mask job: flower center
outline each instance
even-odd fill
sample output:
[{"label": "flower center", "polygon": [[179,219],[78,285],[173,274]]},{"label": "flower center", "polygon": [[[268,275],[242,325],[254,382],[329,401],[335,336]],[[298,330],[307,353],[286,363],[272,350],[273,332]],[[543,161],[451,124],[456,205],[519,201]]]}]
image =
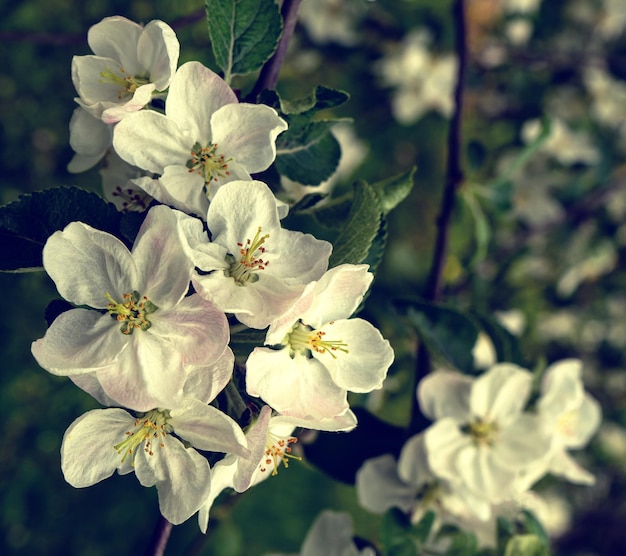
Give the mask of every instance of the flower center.
[{"label": "flower center", "polygon": [[107,311],[115,318],[122,323],[120,329],[122,333],[128,335],[132,334],[135,328],[139,328],[146,331],[153,325],[148,318],[148,315],[155,312],[158,308],[145,296],[142,297],[135,289],[132,293],[127,293],[123,294],[123,302],[118,304],[109,293],[104,294],[109,301],[107,307]]},{"label": "flower center", "polygon": [[270,433],[268,433],[264,458],[258,467],[262,473],[266,472],[269,466],[273,467],[272,476],[277,475],[281,461],[285,468],[288,468],[290,459],[300,460],[303,458],[291,454],[292,449],[291,444],[296,443],[298,439],[294,436],[286,437],[278,437]]},{"label": "flower center", "polygon": [[120,100],[126,96],[134,94],[138,87],[150,83],[150,77],[148,74],[142,75],[137,75],[133,76],[127,73],[123,67],[119,67],[119,72],[115,72],[108,67],[106,67],[104,71],[100,72],[101,79],[100,82],[113,84],[119,86],[118,97]]},{"label": "flower center", "polygon": [[252,240],[247,239],[245,243],[237,243],[240,257],[238,261],[233,255],[228,254],[225,259],[231,266],[225,271],[226,275],[232,277],[238,285],[244,285],[248,282],[253,283],[258,280],[258,276],[256,272],[263,270],[269,265],[269,261],[267,261],[262,258],[266,250],[263,245],[269,237],[269,234],[261,235],[262,228],[258,227],[257,233]]},{"label": "flower center", "polygon": [[189,173],[195,172],[201,175],[205,181],[206,195],[209,196],[210,192],[210,182],[216,182],[230,175],[228,168],[228,163],[232,161],[232,158],[226,159],[224,155],[219,154],[217,150],[217,144],[210,144],[202,148],[201,143],[197,142],[193,145],[191,152],[191,158],[185,163]]},{"label": "flower center", "polygon": [[469,424],[466,431],[472,436],[475,444],[492,446],[496,439],[499,431],[497,423],[484,420],[479,418]]},{"label": "flower center", "polygon": [[[299,320],[294,326],[282,343],[289,346],[291,358],[293,358],[297,352],[308,357],[312,355],[312,351],[322,354],[327,353],[336,358],[335,352],[339,351],[345,353],[349,353],[348,344],[340,340],[331,340],[325,339],[326,332],[321,330],[316,330]],[[332,320],[329,325],[333,324]]]},{"label": "flower center", "polygon": [[159,446],[163,448],[165,443],[160,439],[164,437],[174,429],[168,423],[170,416],[169,411],[165,410],[153,409],[135,420],[133,429],[125,433],[126,437],[123,441],[115,445],[114,448],[122,457],[123,463],[129,455],[131,458],[131,464],[134,465],[134,460],[137,449],[144,442],[144,451],[150,456],[154,455],[153,449]]},{"label": "flower center", "polygon": [[123,200],[122,207],[122,212],[127,212],[137,210],[145,210],[152,199],[148,194],[140,190],[131,188],[124,188],[117,186],[112,194],[115,197],[119,197]]}]

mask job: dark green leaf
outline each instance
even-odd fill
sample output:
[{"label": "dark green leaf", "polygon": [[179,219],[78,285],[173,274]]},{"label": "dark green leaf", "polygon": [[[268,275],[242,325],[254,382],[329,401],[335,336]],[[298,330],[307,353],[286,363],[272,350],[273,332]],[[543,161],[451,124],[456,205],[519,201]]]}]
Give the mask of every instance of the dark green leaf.
[{"label": "dark green leaf", "polygon": [[383,517],[380,532],[380,538],[385,554],[389,555],[404,556],[418,556],[417,545],[411,537],[411,524],[407,516],[400,510],[396,508],[391,508]]},{"label": "dark green leaf", "polygon": [[430,534],[436,518],[436,513],[433,511],[428,511],[420,520],[418,523],[412,526],[411,535],[421,543],[425,543],[428,538]]},{"label": "dark green leaf", "polygon": [[493,317],[478,311],[472,311],[471,316],[476,319],[484,331],[490,338],[495,348],[499,362],[509,362],[514,363],[522,367],[526,367],[526,362],[521,349],[519,339],[508,330]]},{"label": "dark green leaf", "polygon": [[80,221],[100,230],[119,236],[122,215],[115,207],[94,193],[72,187],[62,187],[21,196],[18,200],[0,208],[0,271],[9,272],[19,272],[42,269],[42,251],[46,241],[56,230],[61,230],[71,222]]},{"label": "dark green leaf", "polygon": [[289,119],[290,115],[306,114],[310,116],[314,113],[321,110],[337,107],[348,101],[350,97],[347,92],[331,89],[320,85],[316,87],[312,93],[306,97],[291,101],[284,100],[274,91],[264,90],[259,97],[260,102],[274,108]]},{"label": "dark green leaf", "polygon": [[525,531],[536,536],[543,542],[545,546],[549,546],[550,542],[549,536],[540,521],[536,517],[533,513],[528,510],[524,509],[522,512],[522,523]]},{"label": "dark green leaf", "polygon": [[395,300],[394,305],[401,314],[407,317],[410,323],[435,359],[441,359],[440,363],[451,365],[462,372],[470,373],[474,370],[472,351],[479,332],[478,326],[470,316],[455,308],[439,304],[434,304],[415,299]]},{"label": "dark green leaf", "polygon": [[503,556],[548,556],[549,552],[547,547],[538,536],[530,534],[513,536],[508,542]]},{"label": "dark green leaf", "polygon": [[325,193],[311,193],[307,194],[291,207],[290,212],[291,213],[303,212],[313,208],[324,199],[329,195]]},{"label": "dark green leaf", "polygon": [[324,227],[332,229],[341,229],[347,220],[352,206],[352,194],[343,195],[339,198],[332,199],[316,210],[314,214],[317,221]]},{"label": "dark green leaf", "polygon": [[335,241],[333,252],[330,259],[330,266],[334,267],[344,263],[357,264],[362,263],[368,256],[374,240],[379,232],[382,213],[379,199],[372,187],[367,182],[356,182],[354,189],[354,197],[348,219]]},{"label": "dark green leaf", "polygon": [[216,62],[224,72],[224,78],[229,84],[232,75],[249,73],[258,69],[271,57],[275,50],[282,31],[282,19],[278,6],[274,0],[206,0],[206,5],[209,33]]},{"label": "dark green leaf", "polygon": [[382,180],[371,185],[378,195],[380,199],[382,211],[386,215],[408,196],[414,184],[414,175],[416,171],[416,166],[405,173]]}]

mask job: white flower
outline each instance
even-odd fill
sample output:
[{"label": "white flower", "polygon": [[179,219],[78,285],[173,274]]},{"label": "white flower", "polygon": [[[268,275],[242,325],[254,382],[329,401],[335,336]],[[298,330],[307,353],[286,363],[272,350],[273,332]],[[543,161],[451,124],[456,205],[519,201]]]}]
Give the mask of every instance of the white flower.
[{"label": "white flower", "polygon": [[424,437],[430,468],[434,474],[453,483],[460,481],[472,492],[493,502],[497,502],[516,495],[514,482],[520,471],[542,458],[550,446],[551,438],[541,427],[538,417],[522,412],[529,396],[532,382],[532,374],[512,364],[501,363],[494,366],[478,378],[474,379],[455,373],[443,371],[434,373],[423,379],[418,388],[418,396],[423,413],[436,422],[424,432]]},{"label": "white flower", "polygon": [[278,204],[270,189],[260,181],[235,181],[224,185],[216,194],[208,210],[207,222],[212,238],[210,242],[199,220],[191,217],[181,218],[181,227],[188,240],[194,264],[203,272],[194,274],[193,282],[195,290],[224,312],[233,313],[243,323],[250,327],[261,329],[285,312],[304,290],[306,284],[320,278],[326,270],[333,245],[301,232],[285,230],[281,227]]},{"label": "white flower", "polygon": [[[298,556],[375,556],[376,552],[372,548],[368,547],[359,550],[352,539],[353,531],[351,520],[348,514],[326,510],[317,517],[305,539]],[[265,556],[285,556],[277,554],[269,554]]]},{"label": "white flower", "polygon": [[208,202],[222,184],[234,180],[251,180],[250,174],[268,169],[276,155],[275,141],[278,134],[287,129],[287,124],[268,106],[238,103],[235,93],[217,74],[196,62],[188,62],[178,69],[169,89],[164,115],[151,111],[142,111],[126,118],[115,127],[113,142],[114,148],[123,159],[135,166],[161,176],[158,180],[144,179],[140,185],[152,196],[161,202],[203,217],[208,210]]},{"label": "white flower", "polygon": [[285,314],[271,324],[264,344],[274,347],[255,348],[249,357],[246,366],[246,388],[250,395],[259,397],[282,414],[308,419],[329,419],[348,409],[347,391],[365,393],[380,388],[394,357],[392,348],[375,327],[363,319],[348,319],[359,305],[372,280],[372,276],[367,270],[367,265],[340,265],[327,272],[319,281],[309,285],[302,295]]},{"label": "white flower", "polygon": [[245,433],[250,453],[246,458],[236,454],[230,454],[216,464],[213,469],[213,483],[209,494],[198,514],[199,526],[204,534],[207,530],[210,510],[216,497],[226,488],[232,488],[240,493],[271,476],[277,475],[281,463],[286,469],[291,459],[302,459],[292,453],[292,446],[299,440],[292,434],[296,427],[337,432],[352,430],[356,425],[356,416],[349,410],[333,419],[318,421],[304,420],[281,415],[273,416],[270,406],[264,406],[257,419]]},{"label": "white flower", "polygon": [[69,141],[72,148],[76,153],[68,165],[67,170],[72,173],[78,173],[86,171],[96,165],[105,155],[111,146],[112,140],[112,126],[105,123],[91,115],[88,111],[81,107],[77,107],[74,111],[70,121],[69,127],[70,135]]},{"label": "white flower", "polygon": [[322,44],[335,42],[347,46],[352,46],[358,43],[362,35],[356,28],[358,23],[362,20],[367,8],[365,2],[358,0],[306,0],[302,5],[298,14],[300,23],[304,26],[315,43]]},{"label": "white flower", "polygon": [[55,283],[60,294],[74,305],[92,307],[72,309],[58,316],[42,338],[33,343],[32,352],[40,365],[53,374],[67,376],[94,373],[106,394],[121,405],[140,411],[162,406],[168,407],[182,395],[184,384],[192,368],[213,365],[223,353],[229,340],[229,330],[225,315],[197,294],[186,297],[194,264],[186,256],[182,240],[177,233],[177,218],[174,211],[162,205],[150,210],[137,236],[132,252],[117,238],[79,222],[72,223],[49,238],[43,250],[44,267]]},{"label": "white flower", "polygon": [[180,47],[174,31],[163,21],[153,20],[143,27],[121,16],[106,17],[99,23],[91,27],[88,33],[88,43],[95,55],[74,56],[72,63],[72,79],[79,96],[76,101],[96,118],[100,118],[107,124],[116,123],[130,113],[140,110],[151,101],[154,92],[166,90],[176,69]]},{"label": "white flower", "polygon": [[140,483],[145,487],[157,486],[161,514],[173,524],[180,524],[200,509],[211,487],[211,472],[208,460],[191,447],[214,452],[234,453],[243,456],[248,454],[245,437],[236,423],[229,417],[217,409],[198,400],[188,399],[172,409],[153,409],[138,417],[134,417],[125,410],[118,408],[90,411],[73,422],[65,433],[61,449],[61,464],[63,473],[68,483],[77,488],[90,486],[112,475],[117,470],[121,475],[134,471]]},{"label": "white flower", "polygon": [[521,479],[529,486],[548,472],[565,478],[574,483],[590,485],[595,482],[595,478],[578,464],[568,453],[568,449],[579,449],[584,447],[599,428],[601,421],[601,409],[597,401],[585,391],[582,381],[582,361],[574,359],[567,359],[552,364],[545,372],[541,386],[541,396],[537,403],[537,411],[547,431],[552,434],[552,443],[544,458],[536,464]]}]

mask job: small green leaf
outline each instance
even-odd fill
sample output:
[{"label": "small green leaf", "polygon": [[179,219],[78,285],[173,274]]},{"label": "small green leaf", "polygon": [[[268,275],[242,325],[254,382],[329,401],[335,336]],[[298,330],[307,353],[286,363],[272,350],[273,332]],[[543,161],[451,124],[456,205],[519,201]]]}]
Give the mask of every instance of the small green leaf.
[{"label": "small green leaf", "polygon": [[413,525],[411,531],[411,535],[421,543],[425,543],[429,537],[436,518],[436,513],[433,511],[428,511],[421,519],[417,524]]},{"label": "small green leaf", "polygon": [[349,100],[349,94],[343,91],[332,89],[319,85],[307,96],[294,101],[290,101],[280,98],[277,92],[268,90],[263,91],[259,97],[259,101],[278,110],[281,114],[289,119],[289,116],[296,115],[305,115],[312,116],[315,112],[340,106]]},{"label": "small green leaf", "polygon": [[308,121],[303,117],[298,117],[289,123],[289,129],[278,137],[275,165],[279,173],[294,181],[306,185],[316,185],[327,179],[335,172],[341,157],[341,148],[337,140],[330,132],[331,127],[338,121]]},{"label": "small green leaf", "polygon": [[312,209],[329,195],[326,193],[309,193],[304,196],[296,203],[289,209],[291,214],[300,212],[304,212]]},{"label": "small green leaf", "polygon": [[386,215],[408,196],[414,185],[414,176],[417,168],[413,167],[408,171],[403,173],[372,184],[372,188],[376,191],[380,199],[382,211]]},{"label": "small green leaf", "polygon": [[462,372],[471,373],[474,367],[472,351],[479,333],[479,329],[472,317],[455,308],[439,304],[434,304],[415,299],[404,299],[393,302],[397,309],[402,315],[406,316],[415,329],[420,338],[425,344],[432,356],[441,360],[446,364],[451,365]]},{"label": "small green leaf", "polygon": [[71,222],[79,221],[98,229],[119,236],[123,216],[115,207],[97,195],[75,187],[56,188],[21,196],[18,200],[0,208],[0,271],[9,272],[21,272],[43,269],[42,250],[48,238],[57,230],[61,230]]},{"label": "small green leaf", "polygon": [[273,54],[277,46],[282,30],[282,19],[278,6],[274,0],[206,0],[206,6],[209,32],[216,61],[224,73],[225,82],[230,83],[232,75],[250,73],[260,68]]},{"label": "small green leaf", "polygon": [[522,510],[522,521],[524,528],[524,530],[531,534],[536,536],[543,542],[545,546],[549,546],[550,542],[549,536],[541,522],[537,518],[533,513],[526,509]]},{"label": "small green leaf", "polygon": [[379,198],[371,186],[366,182],[361,181],[354,184],[354,197],[348,219],[335,241],[333,252],[330,259],[330,267],[334,267],[344,263],[357,264],[362,263],[368,256],[373,242],[379,232],[382,214]]},{"label": "small green leaf", "polygon": [[386,555],[403,556],[418,556],[418,551],[417,546],[411,535],[411,524],[407,516],[400,510],[396,508],[391,508],[383,517],[380,532],[380,538],[384,551]]},{"label": "small green leaf", "polygon": [[544,543],[538,536],[531,534],[526,534],[524,535],[516,535],[511,538],[506,545],[504,556],[548,556],[549,552],[547,547]]}]

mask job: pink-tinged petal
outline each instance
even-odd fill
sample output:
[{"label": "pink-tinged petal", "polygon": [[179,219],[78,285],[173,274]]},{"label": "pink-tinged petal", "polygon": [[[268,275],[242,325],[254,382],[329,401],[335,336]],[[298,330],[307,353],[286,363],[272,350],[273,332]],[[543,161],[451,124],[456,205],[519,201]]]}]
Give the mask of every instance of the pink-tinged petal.
[{"label": "pink-tinged petal", "polygon": [[177,217],[174,211],[163,204],[150,209],[136,237],[132,252],[140,277],[139,293],[145,296],[161,310],[165,311],[177,305],[183,298],[187,292],[194,267],[192,262],[187,255],[184,248],[182,235],[179,231]]},{"label": "pink-tinged petal", "polygon": [[126,467],[122,461],[122,457],[114,447],[125,438],[125,433],[133,424],[134,418],[123,409],[92,410],[75,420],[65,432],[61,448],[61,467],[66,481],[77,489],[93,485],[110,476],[118,469],[126,471]]},{"label": "pink-tinged petal", "polygon": [[253,482],[253,478],[256,472],[265,456],[266,446],[268,438],[269,426],[272,411],[269,406],[263,406],[256,421],[250,427],[246,434],[247,443],[251,455],[247,458],[239,458],[233,480],[232,486],[238,492],[243,492],[249,488]]},{"label": "pink-tinged petal", "polygon": [[198,141],[207,147],[206,143],[216,143],[213,139],[210,124],[212,115],[225,105],[238,103],[237,97],[228,84],[215,73],[198,62],[188,62],[179,67],[171,82],[166,103],[166,115],[175,121]]},{"label": "pink-tinged petal", "polygon": [[419,383],[417,393],[420,407],[423,413],[432,421],[446,417],[451,417],[460,424],[467,423],[471,420],[469,403],[471,389],[473,381],[470,377],[454,372],[441,370],[428,375]]},{"label": "pink-tinged petal", "polygon": [[145,26],[138,40],[137,49],[139,62],[142,67],[147,69],[151,80],[159,91],[166,89],[175,73],[180,51],[180,44],[173,29],[163,21],[153,20]]},{"label": "pink-tinged petal", "polygon": [[255,348],[247,360],[246,369],[246,389],[250,395],[260,397],[274,409],[285,415],[306,419],[329,419],[344,412],[348,407],[346,391],[338,387],[332,380],[326,369],[314,359],[309,359],[297,354],[293,359],[289,356],[288,349],[274,350],[263,348]]},{"label": "pink-tinged petal", "polygon": [[127,349],[126,337],[120,332],[118,323],[108,315],[103,315],[99,312],[85,309],[73,309],[58,316],[47,331],[43,338],[33,342],[31,349],[33,354],[40,366],[53,374],[63,376],[88,373],[115,366],[121,353]]},{"label": "pink-tinged petal", "polygon": [[201,450],[234,454],[243,457],[248,457],[250,453],[247,447],[247,443],[244,433],[234,420],[221,411],[198,400],[192,399],[186,399],[175,408],[170,411],[171,418],[169,422],[173,427],[176,434]]},{"label": "pink-tinged petal", "polygon": [[277,136],[288,128],[287,123],[279,117],[275,110],[265,105],[247,104],[228,104],[213,113],[211,120],[212,142],[217,144],[222,150],[241,164],[251,173],[261,172],[267,169],[275,159],[276,153],[275,141]]},{"label": "pink-tinged petal", "polygon": [[156,407],[168,407],[180,399],[186,375],[180,352],[174,349],[173,345],[148,331],[136,330],[132,335],[127,336],[129,345],[118,358],[115,365],[97,371],[97,377],[106,395],[125,407],[138,411],[148,411]]},{"label": "pink-tinged petal", "polygon": [[227,347],[215,363],[207,366],[195,366],[186,368],[188,375],[183,388],[183,397],[197,399],[206,403],[210,403],[226,386],[232,377],[234,366],[234,355],[231,349]]},{"label": "pink-tinged petal", "polygon": [[318,330],[323,334],[322,342],[339,343],[337,349],[326,349],[321,353],[313,350],[313,357],[322,363],[328,370],[333,380],[340,388],[355,392],[364,393],[381,388],[390,366],[394,358],[394,353],[388,341],[384,339],[378,330],[368,322],[362,319],[342,319],[325,325]]},{"label": "pink-tinged petal", "polygon": [[89,394],[102,405],[109,407],[118,405],[116,401],[107,396],[99,382],[96,373],[88,373],[77,375],[73,375],[69,377],[74,384]]},{"label": "pink-tinged petal", "polygon": [[432,473],[438,477],[452,481],[458,481],[457,459],[460,452],[472,444],[471,438],[461,432],[458,425],[454,419],[450,418],[444,418],[439,420],[424,431],[424,444],[428,457],[428,462]]},{"label": "pink-tinged petal", "polygon": [[517,470],[538,460],[542,459],[549,450],[552,442],[552,437],[542,426],[541,420],[535,415],[522,414],[515,420],[499,431],[492,447],[493,457],[504,467]]},{"label": "pink-tinged petal", "polygon": [[324,274],[316,284],[312,294],[314,296],[311,304],[305,313],[299,316],[310,326],[317,328],[330,321],[347,318],[352,315],[361,302],[373,279],[373,275],[368,270],[368,265],[350,265],[346,264],[337,266]]},{"label": "pink-tinged petal", "polygon": [[209,302],[195,294],[185,298],[175,307],[169,311],[155,311],[153,318],[153,326],[150,330],[161,342],[165,341],[171,350],[176,350],[182,354],[183,363],[190,366],[211,365],[221,356],[229,341],[230,330],[225,314]]},{"label": "pink-tinged petal", "polygon": [[538,402],[539,412],[544,416],[555,419],[563,414],[576,409],[581,405],[584,395],[584,389],[582,381],[582,361],[575,359],[567,359],[555,363],[546,370],[541,385],[541,397]]},{"label": "pink-tinged petal", "polygon": [[470,397],[470,408],[474,416],[485,417],[498,422],[499,426],[506,426],[506,423],[515,418],[521,413],[528,399],[532,385],[532,376],[530,372],[510,363],[501,363],[494,366],[475,380]]},{"label": "pink-tinged petal", "polygon": [[130,114],[138,111],[145,107],[151,100],[156,87],[152,82],[144,85],[139,86],[128,101],[122,104],[115,105],[105,109],[102,114],[102,121],[106,124],[114,124],[120,121],[125,117]]},{"label": "pink-tinged petal", "polygon": [[466,486],[472,491],[494,502],[500,501],[511,498],[516,472],[501,466],[494,458],[493,452],[488,446],[480,445],[476,446],[470,445],[459,451],[456,461],[458,474]]},{"label": "pink-tinged petal", "polygon": [[55,283],[60,294],[67,300],[77,305],[85,305],[104,310],[108,304],[107,293],[120,303],[122,295],[136,288],[138,279],[136,266],[126,246],[118,238],[79,222],[72,222],[62,231],[55,232],[47,241],[43,251],[43,261],[45,269]]},{"label": "pink-tinged petal", "polygon": [[142,450],[137,453],[135,460],[135,472],[142,486],[157,486],[160,513],[171,523],[177,525],[185,521],[199,510],[209,494],[211,481],[211,473],[209,464],[206,459],[191,448],[185,448],[181,442],[169,435],[162,438],[164,446],[154,449],[154,455],[150,455]]},{"label": "pink-tinged petal", "polygon": [[423,432],[410,438],[402,448],[398,462],[397,473],[400,479],[416,488],[418,488],[427,483],[433,481],[434,476],[430,470],[428,462],[428,456]]},{"label": "pink-tinged petal", "polygon": [[137,59],[137,44],[143,28],[138,24],[120,16],[105,17],[104,19],[90,28],[88,32],[88,43],[93,52],[99,56],[112,58],[128,72],[133,75],[141,73],[142,69]]},{"label": "pink-tinged petal", "polygon": [[191,159],[191,151],[196,139],[178,126],[176,122],[159,113],[145,110],[128,115],[115,126],[113,137],[113,146],[120,157],[130,164],[149,172],[162,175],[167,166],[174,165],[185,166],[187,160]]},{"label": "pink-tinged petal", "polygon": [[369,512],[377,514],[383,514],[392,507],[400,508],[406,513],[411,511],[416,502],[418,488],[403,481],[398,474],[398,466],[394,458],[390,453],[366,461],[356,473],[356,487],[359,504]]},{"label": "pink-tinged petal", "polygon": [[355,415],[349,408],[340,414],[331,418],[321,419],[305,419],[288,416],[277,416],[272,419],[272,425],[277,425],[283,423],[287,424],[292,427],[299,427],[314,430],[333,432],[348,432],[354,429],[358,423]]}]

